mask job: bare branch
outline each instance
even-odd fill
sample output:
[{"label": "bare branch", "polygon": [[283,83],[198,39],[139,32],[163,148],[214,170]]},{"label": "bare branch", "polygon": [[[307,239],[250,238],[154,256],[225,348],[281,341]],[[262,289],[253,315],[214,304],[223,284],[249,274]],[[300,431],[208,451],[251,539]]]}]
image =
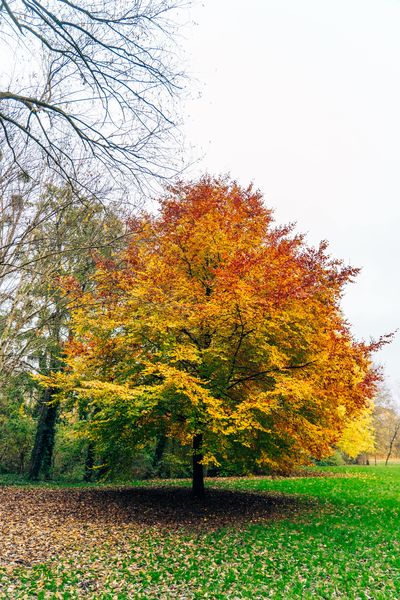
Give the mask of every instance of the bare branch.
[{"label": "bare branch", "polygon": [[[170,176],[176,171],[169,150],[174,140],[173,98],[181,91],[182,74],[174,67],[169,47],[174,26],[167,18],[176,7],[186,5],[182,0],[134,0],[127,4],[121,0],[106,3],[101,0],[83,0],[77,3],[64,0],[41,1],[37,0],[9,0],[0,2],[0,21],[3,26],[3,35],[14,36],[16,43],[21,39],[32,53],[44,52],[48,58],[48,68],[41,80],[37,72],[37,63],[33,62],[36,78],[36,86],[5,89],[0,90],[0,121],[4,135],[5,146],[12,158],[16,158],[9,131],[14,129],[17,143],[19,139],[25,140],[27,148],[38,147],[50,167],[67,181],[77,183],[80,165],[90,163],[103,165],[103,173],[119,182],[128,181],[140,185],[149,178]],[[62,152],[66,144],[70,152]]]}]

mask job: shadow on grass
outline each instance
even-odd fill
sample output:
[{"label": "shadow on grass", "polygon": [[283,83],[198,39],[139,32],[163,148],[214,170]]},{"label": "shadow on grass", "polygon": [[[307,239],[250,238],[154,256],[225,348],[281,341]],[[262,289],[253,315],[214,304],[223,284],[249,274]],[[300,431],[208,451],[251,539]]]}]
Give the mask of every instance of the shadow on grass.
[{"label": "shadow on grass", "polygon": [[0,565],[17,565],[30,566],[54,558],[73,555],[77,552],[97,551],[102,548],[114,548],[113,552],[123,552],[122,546],[127,544],[128,552],[133,539],[140,545],[141,536],[152,537],[152,530],[162,537],[170,533],[201,534],[223,529],[237,529],[250,524],[295,517],[306,512],[315,505],[314,501],[289,495],[208,489],[204,498],[200,500],[193,499],[188,488],[163,486],[158,487],[104,488],[60,488],[0,486]]},{"label": "shadow on grass", "polygon": [[144,525],[169,528],[211,529],[290,517],[299,512],[309,509],[313,503],[309,500],[289,495],[208,489],[203,499],[193,499],[189,488],[163,487],[145,488],[80,489],[46,490],[32,489],[28,493],[41,496],[38,506],[58,519],[74,518],[82,522],[96,522]]}]

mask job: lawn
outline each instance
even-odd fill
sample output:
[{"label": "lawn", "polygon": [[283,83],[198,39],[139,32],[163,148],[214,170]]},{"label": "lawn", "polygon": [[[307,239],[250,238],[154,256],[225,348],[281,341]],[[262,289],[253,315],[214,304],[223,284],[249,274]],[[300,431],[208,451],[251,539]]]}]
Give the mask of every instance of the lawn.
[{"label": "lawn", "polygon": [[132,599],[178,598],[185,599],[216,598],[383,599],[400,598],[400,465],[389,466],[315,469],[315,476],[284,479],[252,478],[208,480],[208,496],[204,502],[192,502],[185,482],[150,482],[118,487],[81,487],[4,485],[0,488],[0,598],[55,598]]}]

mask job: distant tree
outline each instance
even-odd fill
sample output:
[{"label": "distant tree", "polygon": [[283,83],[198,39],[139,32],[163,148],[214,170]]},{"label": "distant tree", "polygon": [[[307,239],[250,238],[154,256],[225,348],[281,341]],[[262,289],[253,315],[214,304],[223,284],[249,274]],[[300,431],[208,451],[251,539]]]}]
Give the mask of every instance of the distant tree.
[{"label": "distant tree", "polygon": [[400,415],[398,409],[395,405],[391,391],[383,385],[380,385],[375,400],[375,404],[373,416],[373,422],[375,431],[376,445],[376,453],[381,457],[385,458],[385,464],[387,464],[393,454],[397,451],[400,440]]},{"label": "distant tree", "polygon": [[[101,0],[81,0],[77,1],[3,0],[0,4],[0,38],[4,45],[19,51],[16,57],[27,56],[25,72],[19,72],[17,67],[8,73],[3,67],[0,88],[0,141],[2,158],[9,157],[18,164],[24,173],[30,174],[30,156],[39,151],[48,165],[71,184],[82,183],[82,165],[89,171],[97,163],[97,172],[108,173],[115,183],[128,179],[142,186],[146,178],[171,172],[172,158],[167,149],[171,147],[175,113],[172,102],[180,88],[180,74],[176,66],[171,44],[174,22],[173,12],[181,4],[180,0],[141,0],[105,2]],[[25,146],[24,155],[18,152],[22,142]]]},{"label": "distant tree", "polygon": [[131,447],[162,434],[192,447],[193,467],[193,491],[197,496],[203,494],[203,465],[217,464],[219,456],[251,455],[259,464],[282,470],[329,453],[348,422],[366,408],[373,393],[378,376],[372,367],[370,356],[374,346],[355,342],[339,308],[343,287],[357,272],[327,255],[325,243],[317,249],[307,247],[301,236],[293,235],[290,227],[273,228],[271,212],[264,207],[260,194],[227,181],[205,178],[196,184],[175,186],[161,203],[159,216],[144,215],[132,221],[132,240],[128,251],[98,265],[94,288],[87,294],[76,293],[76,308],[72,309],[73,337],[65,347],[67,370],[42,380],[87,403],[92,418],[87,422],[88,434],[100,444]]},{"label": "distant tree", "polygon": [[373,407],[369,406],[357,416],[349,421],[342,434],[337,446],[339,449],[352,459],[356,459],[359,455],[367,455],[375,451],[375,431],[373,423]]},{"label": "distant tree", "polygon": [[385,462],[386,467],[392,454],[394,446],[398,439],[400,432],[400,420],[398,417],[398,419],[394,424],[390,437],[388,450]]}]

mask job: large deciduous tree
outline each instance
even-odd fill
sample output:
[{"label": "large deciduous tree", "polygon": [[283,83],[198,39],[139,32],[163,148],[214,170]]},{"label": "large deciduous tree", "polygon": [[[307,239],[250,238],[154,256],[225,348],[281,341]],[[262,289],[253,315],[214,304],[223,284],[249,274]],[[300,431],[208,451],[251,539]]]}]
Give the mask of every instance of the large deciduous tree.
[{"label": "large deciduous tree", "polygon": [[219,457],[253,461],[281,471],[330,453],[332,445],[337,442],[347,422],[366,407],[378,376],[371,366],[370,355],[374,347],[354,340],[339,306],[344,286],[358,271],[328,257],[325,242],[316,249],[307,246],[302,236],[293,234],[292,227],[274,227],[271,211],[265,208],[260,194],[224,179],[205,178],[194,184],[173,187],[162,201],[157,216],[145,215],[131,222],[132,240],[128,251],[110,261],[99,262],[93,290],[83,295],[69,282],[71,300],[76,299],[76,308],[72,310],[73,336],[65,348],[68,372],[56,375],[49,381],[86,403],[90,416],[87,435],[101,444],[134,445],[161,433],[192,447],[194,494],[203,494],[203,465],[218,463]]}]

